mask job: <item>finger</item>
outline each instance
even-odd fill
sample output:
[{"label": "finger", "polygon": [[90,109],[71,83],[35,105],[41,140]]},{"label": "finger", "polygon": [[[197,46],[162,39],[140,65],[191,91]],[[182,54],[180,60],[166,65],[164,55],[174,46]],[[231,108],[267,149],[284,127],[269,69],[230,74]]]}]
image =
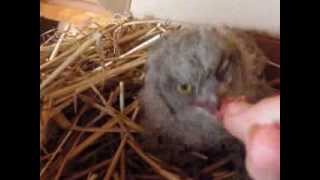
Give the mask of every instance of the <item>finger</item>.
[{"label": "finger", "polygon": [[238,114],[244,111],[251,106],[251,105],[244,100],[243,99],[239,99],[237,100],[229,100],[223,101],[223,102],[220,108],[220,112],[224,119]]},{"label": "finger", "polygon": [[246,141],[249,132],[253,125],[260,124],[271,124],[275,122],[280,123],[280,96],[269,98],[254,105],[251,105],[245,102],[234,102],[224,105],[222,112],[223,123],[226,129],[232,134],[241,140]]},{"label": "finger", "polygon": [[255,105],[248,111],[245,113],[256,120],[255,122],[259,124],[267,124],[280,123],[280,96],[275,96],[263,100],[258,103]]},{"label": "finger", "polygon": [[280,131],[279,126],[274,124],[275,125],[268,125],[256,126],[253,131],[251,131],[249,139],[246,146],[247,148],[247,158],[246,163],[248,171],[253,178],[253,179],[266,180],[276,180],[280,179]]}]

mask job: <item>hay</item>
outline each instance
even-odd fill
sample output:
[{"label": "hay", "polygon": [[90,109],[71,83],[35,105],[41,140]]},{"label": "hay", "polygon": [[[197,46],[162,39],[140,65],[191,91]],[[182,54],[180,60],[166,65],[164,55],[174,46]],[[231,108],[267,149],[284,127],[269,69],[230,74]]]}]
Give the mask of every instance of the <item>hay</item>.
[{"label": "hay", "polygon": [[[166,30],[167,32],[178,28],[160,21],[152,20],[139,21],[126,19],[103,27],[87,28],[75,34],[70,32],[68,26],[61,32],[52,30],[42,35],[43,42],[40,47],[40,60],[41,82],[40,87],[41,109],[40,134],[41,152],[41,170],[40,175],[41,179],[58,179],[65,177],[76,179],[88,177],[102,179],[125,179],[133,173],[127,163],[129,157],[127,153],[130,147],[141,157],[141,161],[146,161],[154,171],[157,174],[168,179],[179,179],[178,176],[162,167],[149,157],[140,147],[133,134],[144,131],[135,121],[140,108],[135,97],[143,82],[144,71],[143,66],[146,61],[146,49],[159,38]],[[106,155],[100,155],[99,145],[106,146],[103,150],[107,149]],[[77,164],[77,160],[88,155],[92,155],[81,163]],[[111,138],[115,140],[111,144],[103,145],[104,141]],[[81,164],[84,168],[77,170],[69,170]],[[93,116],[89,114],[93,111],[98,111]],[[96,156],[103,156],[103,160]],[[57,134],[51,131],[59,131]]]},{"label": "hay", "polygon": [[[187,178],[180,168],[169,165],[162,161],[143,151],[135,136],[144,130],[136,121],[140,108],[136,96],[143,84],[144,72],[143,67],[146,61],[147,55],[146,50],[165,33],[179,29],[179,26],[156,20],[136,20],[127,18],[118,20],[106,26],[88,27],[76,33],[70,31],[70,26],[61,32],[53,30],[42,35],[43,42],[40,47],[40,75],[41,79],[40,90],[40,110],[41,114],[40,127],[40,147],[41,151],[40,160],[40,179],[128,179],[128,176],[132,179],[183,179]],[[211,175],[218,179],[234,177],[234,173],[221,168],[228,160],[223,160],[218,162],[212,162],[201,171],[201,175]],[[201,158],[207,159],[200,154]]]}]

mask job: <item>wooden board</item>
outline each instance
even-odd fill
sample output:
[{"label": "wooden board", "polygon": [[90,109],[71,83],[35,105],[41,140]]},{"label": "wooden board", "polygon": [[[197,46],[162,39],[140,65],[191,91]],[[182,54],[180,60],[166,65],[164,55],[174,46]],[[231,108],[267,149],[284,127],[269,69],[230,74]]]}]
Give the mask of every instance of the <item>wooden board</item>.
[{"label": "wooden board", "polygon": [[112,13],[107,11],[102,7],[92,2],[78,1],[70,1],[64,0],[65,2],[60,1],[62,0],[53,0],[55,1],[49,0],[51,1],[40,1],[40,16],[57,21],[62,22],[71,23],[75,25],[82,26],[86,25],[93,18],[97,23],[101,24],[105,24],[110,22],[112,18]]}]

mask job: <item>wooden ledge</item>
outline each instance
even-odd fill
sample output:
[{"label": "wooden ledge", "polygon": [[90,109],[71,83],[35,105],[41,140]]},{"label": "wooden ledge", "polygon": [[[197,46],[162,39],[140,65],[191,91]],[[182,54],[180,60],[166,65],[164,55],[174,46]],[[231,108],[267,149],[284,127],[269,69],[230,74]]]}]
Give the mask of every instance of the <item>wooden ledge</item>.
[{"label": "wooden ledge", "polygon": [[40,1],[40,16],[53,20],[61,22],[70,23],[79,26],[83,26],[87,24],[90,20],[94,18],[100,24],[106,24],[111,21],[112,17],[112,13],[107,11],[102,7],[97,4],[84,1],[53,0],[47,1]]}]

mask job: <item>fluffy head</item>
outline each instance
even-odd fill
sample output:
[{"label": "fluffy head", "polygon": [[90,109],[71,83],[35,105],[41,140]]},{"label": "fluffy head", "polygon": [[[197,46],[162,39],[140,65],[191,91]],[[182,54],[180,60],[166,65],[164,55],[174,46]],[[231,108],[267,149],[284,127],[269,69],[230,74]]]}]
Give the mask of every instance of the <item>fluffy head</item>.
[{"label": "fluffy head", "polygon": [[175,143],[180,143],[196,149],[203,149],[212,146],[221,145],[225,138],[229,137],[220,124],[215,113],[219,100],[217,95],[217,91],[220,83],[216,76],[216,72],[221,60],[224,56],[224,46],[222,38],[215,31],[203,29],[190,29],[173,33],[165,37],[150,51],[148,63],[148,70],[146,76],[145,86],[140,95],[145,116],[142,120],[142,124],[145,126],[146,130],[171,140]]}]

